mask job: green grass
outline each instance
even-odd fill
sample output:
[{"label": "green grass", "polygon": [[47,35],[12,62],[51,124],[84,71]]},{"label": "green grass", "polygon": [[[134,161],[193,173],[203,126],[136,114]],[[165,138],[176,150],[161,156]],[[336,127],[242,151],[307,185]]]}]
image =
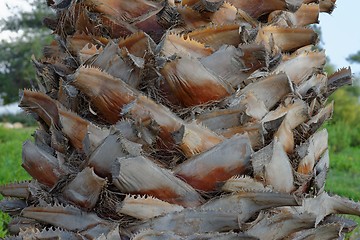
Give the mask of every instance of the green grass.
[{"label": "green grass", "polygon": [[[350,198],[355,201],[360,201],[360,145],[359,148],[348,147],[339,151],[339,152],[334,153],[330,146],[330,168],[327,179],[325,188],[327,192]],[[360,239],[360,228],[358,226],[352,233],[347,235],[345,239]],[[360,218],[360,217],[354,216],[344,216],[357,222],[360,227]]]},{"label": "green grass", "polygon": [[326,189],[328,192],[335,193],[339,195],[348,197],[359,202],[360,198],[360,148],[347,148],[337,153],[330,152],[330,169],[328,177],[326,184]]},{"label": "green grass", "polygon": [[[15,130],[11,129],[5,129],[0,126],[0,184],[2,184],[17,181],[30,179],[30,177],[27,173],[21,166],[22,159],[21,156],[21,151],[23,142],[27,139],[32,139],[31,135],[34,131],[34,128],[30,128],[18,129]],[[4,237],[6,234],[6,230],[5,225],[10,219],[8,215],[0,212],[0,237]],[[0,199],[2,199],[1,195]]]},{"label": "green grass", "polygon": [[20,167],[22,159],[21,156],[21,151],[23,142],[27,139],[32,139],[31,134],[34,132],[34,128],[30,128],[16,129],[16,130],[0,128],[0,184],[21,180],[29,179],[30,178],[26,171]]},{"label": "green grass", "polygon": [[[357,201],[360,201],[360,148],[351,147],[347,143],[344,147],[338,147],[334,153],[335,148],[331,148],[332,141],[343,141],[334,134],[335,130],[333,129],[329,129],[329,137],[332,138],[330,142],[330,168],[326,184],[326,190],[331,193],[350,198]],[[29,179],[31,178],[21,167],[21,151],[23,142],[27,139],[32,139],[31,135],[34,131],[34,128],[14,129],[5,129],[0,127],[0,184]],[[0,212],[0,237],[4,237],[6,233],[4,225],[9,221],[9,217],[7,215]],[[352,236],[359,236],[360,230],[358,228]],[[356,217],[350,217],[353,219],[360,224],[360,218]],[[340,146],[340,142],[332,144],[337,144]],[[347,236],[351,239],[353,237]]]}]

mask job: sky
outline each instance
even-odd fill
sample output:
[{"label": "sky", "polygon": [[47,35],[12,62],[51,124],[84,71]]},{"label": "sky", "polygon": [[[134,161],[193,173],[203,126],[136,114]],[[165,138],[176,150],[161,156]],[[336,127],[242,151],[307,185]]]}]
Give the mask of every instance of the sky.
[{"label": "sky", "polygon": [[[20,10],[27,10],[25,11],[31,10],[31,6],[28,4],[26,0],[0,0],[0,21],[7,18],[8,17]],[[16,36],[16,33],[15,33],[8,31],[4,31],[0,32],[0,40],[5,39],[7,40],[8,39]]]},{"label": "sky", "polygon": [[322,30],[322,36],[326,53],[329,57],[331,62],[338,68],[343,67],[351,66],[352,71],[359,76],[360,74],[360,64],[351,64],[345,60],[349,55],[355,53],[360,50],[360,15],[359,11],[360,7],[360,0],[337,0],[337,7],[331,15],[322,13],[320,16],[320,26]]},{"label": "sky", "polygon": [[[337,0],[337,7],[331,15],[324,13],[320,13],[320,26],[322,30],[323,46],[330,61],[337,68],[346,67],[350,66],[353,72],[358,76],[360,76],[360,64],[351,64],[345,60],[349,55],[355,53],[360,50],[360,16],[359,12],[360,6],[360,0]],[[16,7],[22,9],[28,9],[30,8],[26,0],[0,0],[0,18],[4,18],[11,15],[13,13],[6,7],[7,3],[11,7]],[[9,34],[8,32],[0,32],[0,39],[8,38]]]}]

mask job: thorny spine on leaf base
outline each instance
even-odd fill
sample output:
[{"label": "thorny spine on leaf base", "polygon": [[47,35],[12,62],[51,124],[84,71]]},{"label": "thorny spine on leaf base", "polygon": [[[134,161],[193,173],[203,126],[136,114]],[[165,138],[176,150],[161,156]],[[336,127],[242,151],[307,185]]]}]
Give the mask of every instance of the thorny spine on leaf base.
[{"label": "thorny spine on leaf base", "polygon": [[354,229],[355,223],[335,214],[360,215],[358,203],[336,196],[331,196],[324,191],[329,159],[326,130],[320,130],[321,125],[332,116],[333,103],[326,104],[327,98],[338,88],[352,82],[350,68],[344,68],[329,76],[323,71],[326,60],[325,52],[316,50],[317,35],[309,25],[318,23],[319,14],[332,12],[336,0],[258,0],[254,1],[242,0],[214,1],[202,0],[165,1],[59,0],[46,3],[56,11],[56,18],[43,20],[57,38],[44,49],[44,58],[32,59],[37,72],[37,84],[33,90],[22,90],[20,106],[37,120],[39,126],[34,135],[36,141],[26,141],[23,146],[23,166],[33,180],[0,186],[0,193],[7,198],[0,202],[0,209],[10,214],[12,219],[8,226],[12,239],[46,239],[57,237],[68,239],[300,239],[306,238],[335,239]]}]

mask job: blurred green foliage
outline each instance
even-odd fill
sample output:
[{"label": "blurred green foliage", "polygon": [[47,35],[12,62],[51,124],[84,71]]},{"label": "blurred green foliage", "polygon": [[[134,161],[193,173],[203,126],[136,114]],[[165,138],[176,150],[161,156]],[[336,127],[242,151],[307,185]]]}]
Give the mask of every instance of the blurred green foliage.
[{"label": "blurred green foliage", "polygon": [[33,10],[29,12],[22,11],[15,13],[9,18],[0,22],[0,31],[10,31],[18,33],[17,37],[7,40],[0,41],[0,93],[6,93],[3,97],[5,104],[13,102],[18,100],[18,95],[19,89],[30,88],[35,78],[35,70],[32,65],[31,56],[33,55],[40,57],[42,52],[43,46],[48,44],[52,38],[49,31],[42,24],[43,18],[51,13],[42,0],[34,0],[30,1],[24,1],[24,4],[30,4]]},{"label": "blurred green foliage", "polygon": [[360,148],[360,87],[355,84],[354,86],[344,87],[338,90],[332,95],[330,96],[329,101],[334,101],[334,111],[332,120],[328,123],[327,128],[329,132],[329,145],[334,152],[339,152],[349,147],[356,147]]},{"label": "blurred green foliage", "polygon": [[352,87],[344,87],[335,92],[329,99],[330,101],[333,100],[335,101],[335,108],[333,118],[332,120],[334,124],[340,123],[342,122],[347,125],[356,127],[360,118],[360,107],[359,102],[360,92],[359,94],[360,89],[357,85]]},{"label": "blurred green foliage", "polygon": [[360,63],[360,49],[357,53],[353,54],[352,54],[346,59],[350,62],[355,63]]},{"label": "blurred green foliage", "polygon": [[18,114],[12,114],[0,115],[0,122],[5,122],[14,123],[18,122],[23,124],[23,126],[27,127],[36,126],[37,122],[35,120],[30,114],[24,113],[20,113]]}]

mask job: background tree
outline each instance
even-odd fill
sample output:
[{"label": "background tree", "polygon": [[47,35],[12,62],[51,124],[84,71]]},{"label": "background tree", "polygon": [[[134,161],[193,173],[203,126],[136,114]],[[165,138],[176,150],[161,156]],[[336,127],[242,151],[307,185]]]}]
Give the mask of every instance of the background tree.
[{"label": "background tree", "polygon": [[349,55],[350,56],[346,59],[350,62],[353,63],[360,63],[360,49],[357,53]]},{"label": "background tree", "polygon": [[31,81],[34,80],[35,75],[35,71],[30,60],[32,55],[41,56],[42,46],[50,41],[49,30],[44,27],[42,23],[43,18],[51,13],[49,9],[44,7],[43,1],[39,0],[33,0],[28,3],[33,8],[29,11],[16,11],[16,9],[10,9],[16,14],[0,22],[0,30],[18,32],[17,36],[8,40],[2,40],[0,43],[0,93],[3,93],[4,103],[10,103],[18,100],[18,89],[28,88],[31,87]]},{"label": "background tree", "polygon": [[[339,152],[350,147],[358,148],[360,145],[360,129],[359,125],[360,115],[360,82],[358,77],[354,76],[353,86],[347,86],[340,89],[330,96],[329,101],[334,101],[335,103],[334,111],[332,119],[328,124],[329,136],[329,142],[335,152]],[[360,63],[360,50],[358,52],[350,55],[347,59],[350,63]],[[332,73],[335,68],[325,68],[329,74]]]}]

